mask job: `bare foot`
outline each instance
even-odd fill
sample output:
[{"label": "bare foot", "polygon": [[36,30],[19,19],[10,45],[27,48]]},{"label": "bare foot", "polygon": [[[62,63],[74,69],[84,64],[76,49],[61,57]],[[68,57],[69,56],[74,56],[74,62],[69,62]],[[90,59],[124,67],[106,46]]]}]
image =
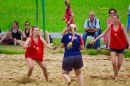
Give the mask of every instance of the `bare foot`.
[{"label": "bare foot", "polygon": [[70,86],[71,82],[72,81],[68,81],[67,86]]},{"label": "bare foot", "polygon": [[114,73],[114,79],[117,80],[118,80],[118,75],[115,75]]}]

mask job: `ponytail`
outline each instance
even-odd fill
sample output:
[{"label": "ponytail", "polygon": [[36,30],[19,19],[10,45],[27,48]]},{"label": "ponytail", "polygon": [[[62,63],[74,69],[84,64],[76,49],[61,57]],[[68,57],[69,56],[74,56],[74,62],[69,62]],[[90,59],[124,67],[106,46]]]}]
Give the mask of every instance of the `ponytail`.
[{"label": "ponytail", "polygon": [[69,27],[72,33],[72,38],[70,42],[68,43],[67,48],[70,49],[72,48],[73,42],[73,41],[75,37],[76,26],[73,24],[71,24],[70,27]]}]

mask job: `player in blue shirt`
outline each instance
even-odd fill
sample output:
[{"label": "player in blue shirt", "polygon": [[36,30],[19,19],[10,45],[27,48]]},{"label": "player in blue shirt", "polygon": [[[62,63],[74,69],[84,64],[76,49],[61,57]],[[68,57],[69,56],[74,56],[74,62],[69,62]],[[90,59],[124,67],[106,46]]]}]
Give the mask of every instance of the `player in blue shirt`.
[{"label": "player in blue shirt", "polygon": [[63,76],[68,82],[68,86],[70,85],[71,79],[69,75],[70,71],[72,71],[73,68],[75,73],[75,74],[78,80],[80,86],[83,86],[83,77],[81,71],[81,69],[83,66],[82,56],[80,50],[83,50],[84,48],[84,42],[81,36],[77,34],[76,33],[76,28],[75,24],[70,24],[70,33],[65,34],[62,38],[61,41],[60,47],[65,49],[64,56],[62,63],[62,67],[63,71],[62,72]]}]

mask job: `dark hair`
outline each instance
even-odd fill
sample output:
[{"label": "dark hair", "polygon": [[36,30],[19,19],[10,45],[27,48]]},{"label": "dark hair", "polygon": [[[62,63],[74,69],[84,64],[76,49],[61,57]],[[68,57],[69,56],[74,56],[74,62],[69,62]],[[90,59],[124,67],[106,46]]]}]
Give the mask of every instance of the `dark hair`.
[{"label": "dark hair", "polygon": [[19,30],[19,23],[16,21],[14,21],[16,24]]},{"label": "dark hair", "polygon": [[114,11],[116,15],[116,10],[114,8],[110,8],[108,12],[110,16],[111,11]]},{"label": "dark hair", "polygon": [[38,26],[32,26],[32,30],[33,32],[35,28],[38,28]]},{"label": "dark hair", "polygon": [[27,22],[30,26],[30,22],[28,21],[26,21],[25,24],[25,26]]},{"label": "dark hair", "polygon": [[69,8],[70,8],[70,4],[69,0],[65,0],[65,5]]},{"label": "dark hair", "polygon": [[117,16],[118,20],[119,19],[119,15],[118,14],[114,14],[113,16]]},{"label": "dark hair", "polygon": [[[15,23],[17,26],[19,30],[19,23],[16,21],[12,22]],[[10,30],[12,31],[13,27],[12,26]]]}]

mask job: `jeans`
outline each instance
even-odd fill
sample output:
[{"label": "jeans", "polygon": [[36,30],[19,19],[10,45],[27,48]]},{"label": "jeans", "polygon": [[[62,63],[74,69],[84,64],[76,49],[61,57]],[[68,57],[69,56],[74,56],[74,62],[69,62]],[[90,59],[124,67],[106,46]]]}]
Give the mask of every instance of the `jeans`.
[{"label": "jeans", "polygon": [[[83,34],[84,46],[86,45],[87,36],[94,35],[94,38],[97,38],[99,35],[100,34],[99,31],[97,32],[84,32]],[[96,41],[96,47],[100,47],[100,39]]]}]

